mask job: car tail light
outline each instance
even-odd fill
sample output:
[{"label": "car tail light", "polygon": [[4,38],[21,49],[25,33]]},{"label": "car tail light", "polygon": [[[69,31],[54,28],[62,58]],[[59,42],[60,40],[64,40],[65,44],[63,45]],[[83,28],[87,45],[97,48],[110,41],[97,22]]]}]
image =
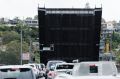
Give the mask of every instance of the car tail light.
[{"label": "car tail light", "polygon": [[52,76],[52,73],[48,73],[48,76]]},{"label": "car tail light", "polygon": [[57,75],[57,73],[53,72],[49,72],[48,75],[48,77],[53,78],[55,78]]},{"label": "car tail light", "polygon": [[51,71],[48,72],[48,77],[50,78],[54,78],[54,73]]},{"label": "car tail light", "polygon": [[91,65],[88,66],[94,67],[97,65],[93,64]]}]

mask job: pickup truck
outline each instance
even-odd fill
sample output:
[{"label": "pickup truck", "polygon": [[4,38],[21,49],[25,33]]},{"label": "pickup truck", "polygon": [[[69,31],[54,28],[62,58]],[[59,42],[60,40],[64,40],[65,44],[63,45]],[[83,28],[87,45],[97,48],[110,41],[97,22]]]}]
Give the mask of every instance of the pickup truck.
[{"label": "pickup truck", "polygon": [[55,77],[55,79],[120,79],[120,75],[119,77],[118,74],[116,66],[114,62],[106,61],[99,61],[97,62],[81,62],[76,64],[73,69],[72,74],[73,75],[65,74],[60,74]]}]

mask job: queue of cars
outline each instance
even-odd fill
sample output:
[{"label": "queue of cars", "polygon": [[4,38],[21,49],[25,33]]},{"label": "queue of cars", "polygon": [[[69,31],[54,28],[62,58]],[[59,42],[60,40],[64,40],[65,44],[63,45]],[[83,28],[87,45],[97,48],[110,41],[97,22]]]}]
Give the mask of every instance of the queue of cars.
[{"label": "queue of cars", "polygon": [[29,64],[19,65],[6,65],[0,66],[0,79],[39,79],[41,76],[42,78],[44,73],[45,75],[45,65],[44,64],[30,63]]},{"label": "queue of cars", "polygon": [[89,61],[91,62],[87,62],[73,63],[63,63],[65,62],[61,63],[57,63],[56,65],[51,65],[51,67],[49,71],[46,79],[98,79],[96,78],[103,79],[120,79],[120,75],[118,74],[118,70],[116,66],[115,62],[109,61],[101,61],[93,62]]},{"label": "queue of cars", "polygon": [[106,61],[102,62],[96,61],[98,62],[88,62],[72,63],[67,63],[63,61],[53,60],[55,61],[51,60],[53,61],[48,61],[46,68],[44,64],[31,63],[22,65],[10,65],[4,66],[6,65],[0,66],[0,79],[39,79],[41,77],[45,77],[45,79],[97,79],[95,78],[104,79],[120,79],[120,75],[119,77],[118,74],[116,66],[114,62],[107,61],[106,63]]}]

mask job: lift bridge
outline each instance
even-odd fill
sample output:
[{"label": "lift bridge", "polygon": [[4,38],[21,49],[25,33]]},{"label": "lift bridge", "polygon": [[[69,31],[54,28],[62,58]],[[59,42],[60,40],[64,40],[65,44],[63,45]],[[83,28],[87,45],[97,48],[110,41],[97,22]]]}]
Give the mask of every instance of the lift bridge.
[{"label": "lift bridge", "polygon": [[63,60],[69,62],[70,62],[77,59],[80,61],[98,61],[99,59],[99,46],[100,38],[101,24],[102,8],[38,8],[39,29],[39,34],[40,52],[40,59],[41,63],[45,63],[49,60]]}]

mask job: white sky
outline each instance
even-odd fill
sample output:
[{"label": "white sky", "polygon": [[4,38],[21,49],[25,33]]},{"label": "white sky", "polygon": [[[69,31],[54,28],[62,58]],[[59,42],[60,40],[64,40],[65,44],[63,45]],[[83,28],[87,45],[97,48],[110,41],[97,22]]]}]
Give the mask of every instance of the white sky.
[{"label": "white sky", "polygon": [[71,7],[76,8],[82,8],[84,7],[86,2],[89,2],[91,7],[93,7],[94,8],[96,4],[96,7],[101,7],[101,3],[102,5],[103,11],[102,15],[103,13],[102,17],[106,19],[105,20],[109,21],[110,20],[114,20],[119,21],[120,19],[120,0],[0,0],[0,17],[12,18],[16,16],[17,16],[21,18],[32,17],[35,15],[37,15],[37,11],[38,3],[40,7],[44,7],[45,4],[45,7],[51,7],[56,8],[58,7],[73,8]]}]

